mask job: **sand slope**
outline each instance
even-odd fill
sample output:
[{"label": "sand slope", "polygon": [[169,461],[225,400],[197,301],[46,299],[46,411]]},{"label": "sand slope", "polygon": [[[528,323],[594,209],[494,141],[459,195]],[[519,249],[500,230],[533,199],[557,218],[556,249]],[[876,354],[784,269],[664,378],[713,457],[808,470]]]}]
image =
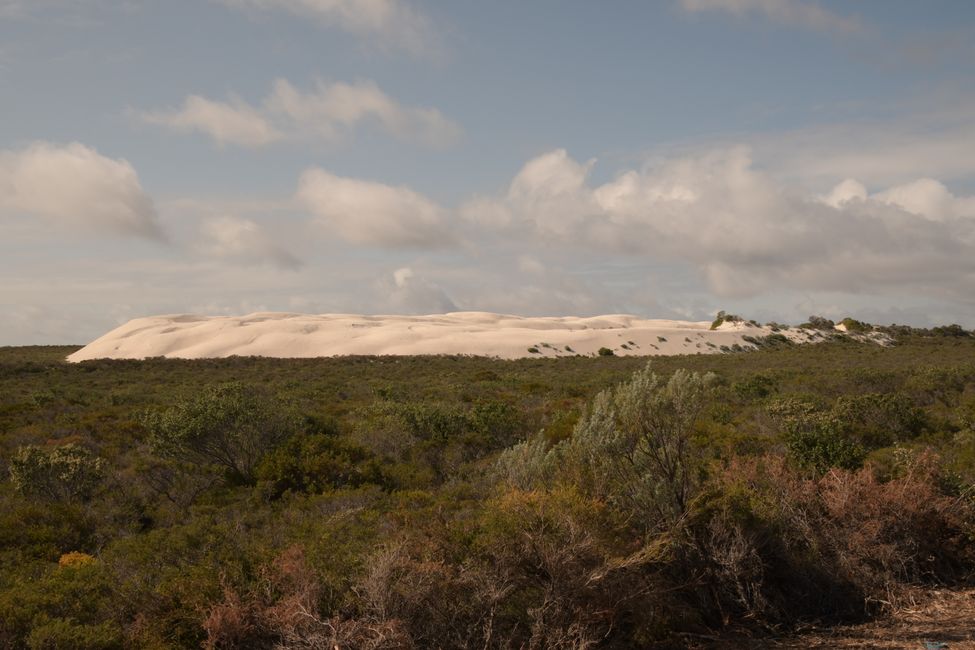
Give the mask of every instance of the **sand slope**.
[{"label": "sand slope", "polygon": [[[743,323],[724,323],[716,330],[709,330],[711,323],[643,319],[627,315],[611,315],[592,317],[522,317],[481,312],[459,312],[426,316],[371,316],[340,314],[310,315],[287,313],[258,313],[237,317],[208,317],[192,315],[168,315],[135,319],[110,332],[68,357],[73,362],[99,358],[136,359],[151,357],[210,358],[238,355],[291,358],[348,355],[395,355],[458,354],[507,358],[593,355],[605,346],[618,355],[665,355],[721,352],[721,346],[750,345],[744,338],[770,335],[771,329]],[[806,330],[790,329],[780,332],[798,343],[813,340],[820,336]]]}]

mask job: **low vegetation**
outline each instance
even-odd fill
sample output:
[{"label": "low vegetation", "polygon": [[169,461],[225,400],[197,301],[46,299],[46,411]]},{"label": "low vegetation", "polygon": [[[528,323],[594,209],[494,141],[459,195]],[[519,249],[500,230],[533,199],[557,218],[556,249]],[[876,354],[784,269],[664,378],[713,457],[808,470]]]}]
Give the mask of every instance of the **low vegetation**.
[{"label": "low vegetation", "polygon": [[766,337],[755,352],[646,358],[607,355],[503,361],[464,357],[173,360],[62,362],[72,348],[0,348],[0,648],[465,648],[673,647],[743,629],[754,638],[813,622],[821,626],[871,620],[909,602],[916,589],[969,584],[975,564],[975,339],[961,328],[889,329],[898,344],[886,348],[841,337],[810,347]]}]

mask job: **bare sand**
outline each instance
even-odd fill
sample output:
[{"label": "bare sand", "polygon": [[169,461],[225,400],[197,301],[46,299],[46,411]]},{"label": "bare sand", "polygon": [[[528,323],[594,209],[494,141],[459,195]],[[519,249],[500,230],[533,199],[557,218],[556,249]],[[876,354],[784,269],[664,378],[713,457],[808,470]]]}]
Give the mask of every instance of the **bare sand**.
[{"label": "bare sand", "polygon": [[[154,357],[187,358],[217,358],[237,355],[288,358],[303,358],[352,355],[472,355],[508,359],[598,355],[600,348],[608,348],[618,355],[666,355],[718,353],[734,346],[753,347],[744,337],[762,337],[773,333],[770,328],[745,322],[725,323],[711,331],[711,321],[650,320],[628,315],[608,315],[592,317],[524,317],[483,312],[459,312],[425,316],[328,314],[320,315],[268,312],[237,316],[164,315],[134,319],[101,337],[67,358],[73,362],[102,358],[139,359]],[[822,334],[790,327],[779,332],[797,343],[817,341]]]}]

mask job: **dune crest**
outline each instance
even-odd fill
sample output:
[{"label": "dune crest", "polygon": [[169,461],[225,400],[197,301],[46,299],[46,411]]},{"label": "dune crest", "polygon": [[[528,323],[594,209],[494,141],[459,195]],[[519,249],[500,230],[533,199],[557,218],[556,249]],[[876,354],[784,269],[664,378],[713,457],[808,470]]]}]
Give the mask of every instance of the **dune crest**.
[{"label": "dune crest", "polygon": [[[261,312],[242,316],[163,315],[135,319],[111,331],[68,357],[73,362],[102,358],[135,359],[154,357],[189,358],[217,358],[235,355],[298,358],[351,355],[399,355],[458,354],[501,358],[548,357],[598,354],[601,348],[607,348],[617,355],[667,355],[721,352],[723,346],[753,346],[744,337],[757,338],[772,334],[771,328],[743,323],[724,323],[714,331],[709,321],[696,322],[650,319],[621,314],[586,317],[524,317],[484,312],[460,312],[421,316],[332,314],[315,315],[273,312]],[[791,328],[779,332],[795,342],[814,341],[818,336],[806,330]]]}]

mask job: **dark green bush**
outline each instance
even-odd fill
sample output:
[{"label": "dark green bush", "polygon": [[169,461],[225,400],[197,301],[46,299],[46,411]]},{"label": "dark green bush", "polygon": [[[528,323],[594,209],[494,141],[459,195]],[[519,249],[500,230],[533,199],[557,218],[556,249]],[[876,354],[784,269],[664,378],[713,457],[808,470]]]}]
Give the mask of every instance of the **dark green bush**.
[{"label": "dark green bush", "polygon": [[289,437],[301,430],[301,421],[288,406],[273,399],[261,391],[238,382],[205,388],[197,397],[186,400],[166,410],[146,412],[142,422],[150,434],[149,441],[153,451],[163,457],[190,463],[201,468],[213,466],[223,469],[232,481],[250,483],[255,481],[255,469],[264,456]]},{"label": "dark green bush", "polygon": [[777,382],[771,377],[764,374],[755,374],[745,379],[732,383],[731,390],[743,399],[760,399],[769,396],[777,390]]},{"label": "dark green bush", "polygon": [[710,326],[710,330],[716,330],[723,322],[732,322],[730,323],[742,322],[744,319],[740,316],[732,314],[728,314],[722,310],[717,313],[716,317]]},{"label": "dark green bush", "polygon": [[294,436],[266,456],[256,470],[256,478],[264,483],[270,495],[276,497],[287,491],[311,493],[319,493],[347,486],[354,487],[368,483],[382,484],[384,480],[379,464],[371,453],[339,437],[319,434]]},{"label": "dark green bush", "polygon": [[872,325],[854,319],[850,317],[845,317],[840,323],[849,332],[855,332],[860,333],[872,331]]}]

